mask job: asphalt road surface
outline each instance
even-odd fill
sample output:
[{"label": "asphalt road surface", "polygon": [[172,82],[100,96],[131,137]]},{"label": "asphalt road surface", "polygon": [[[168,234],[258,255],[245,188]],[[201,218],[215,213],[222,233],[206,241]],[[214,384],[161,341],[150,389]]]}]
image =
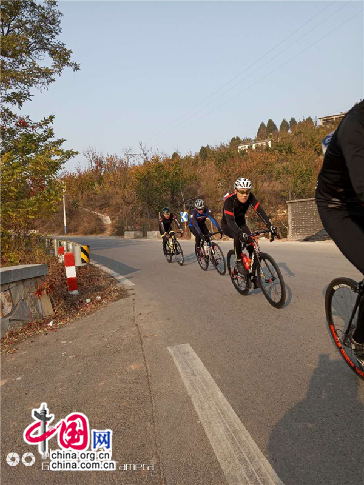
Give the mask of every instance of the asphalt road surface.
[{"label": "asphalt road surface", "polygon": [[[124,276],[135,285],[136,321],[144,338],[144,350],[150,376],[156,421],[166,483],[176,485],[276,484],[282,482],[286,485],[360,485],[364,483],[364,383],[350,371],[333,346],[326,327],[324,311],[324,295],[327,284],[336,276],[347,276],[359,280],[360,275],[340,253],[332,242],[305,243],[261,241],[262,250],[270,253],[279,265],[287,286],[287,303],[283,309],[277,310],[270,305],[259,290],[252,291],[246,296],[239,295],[232,285],[228,274],[221,276],[212,268],[204,273],[195,260],[193,241],[181,241],[185,256],[185,265],[168,264],[163,256],[161,240],[125,240],[114,237],[74,237],[70,239],[90,245],[92,259]],[[231,242],[220,242],[225,255],[232,246]]]},{"label": "asphalt road surface", "polygon": [[[261,248],[272,255],[279,265],[287,286],[287,305],[279,311],[270,305],[258,289],[245,296],[238,295],[227,274],[221,277],[212,267],[206,273],[200,269],[194,256],[193,241],[181,241],[185,256],[185,265],[168,264],[162,254],[161,240],[127,240],[109,237],[72,238],[90,245],[92,259],[117,272],[135,284],[136,316],[143,335],[166,478],[168,484],[283,483],[287,485],[358,485],[364,483],[363,457],[364,453],[364,385],[344,363],[333,346],[326,327],[324,311],[324,294],[327,284],[336,276],[348,276],[358,280],[360,275],[340,253],[331,241],[314,243],[261,241]],[[234,482],[234,470],[245,460],[257,460],[256,473]],[[231,437],[225,432],[231,419],[238,426]],[[226,256],[233,242],[220,242]],[[261,467],[265,467],[267,476],[258,474]]]}]

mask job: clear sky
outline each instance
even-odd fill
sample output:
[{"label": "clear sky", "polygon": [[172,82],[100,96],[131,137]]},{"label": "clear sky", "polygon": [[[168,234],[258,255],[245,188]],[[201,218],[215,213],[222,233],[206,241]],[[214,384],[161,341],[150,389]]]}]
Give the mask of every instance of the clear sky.
[{"label": "clear sky", "polygon": [[54,113],[56,137],[67,139],[63,147],[76,149],[82,154],[68,162],[65,168],[71,171],[78,165],[85,166],[83,151],[92,146],[98,152],[122,155],[125,148],[130,148],[134,154],[140,152],[139,141],[154,151],[170,154],[177,150],[182,154],[198,152],[202,144],[212,146],[229,141],[234,135],[255,137],[260,123],[272,118],[278,127],[283,119],[324,116],[345,110],[364,97],[363,74],[363,2],[275,1],[134,2],[118,1],[59,1],[58,6],[63,15],[61,40],[73,51],[73,60],[80,63],[81,70],[75,73],[67,69],[46,92],[34,92],[33,101],[25,105],[23,112],[36,120]]}]

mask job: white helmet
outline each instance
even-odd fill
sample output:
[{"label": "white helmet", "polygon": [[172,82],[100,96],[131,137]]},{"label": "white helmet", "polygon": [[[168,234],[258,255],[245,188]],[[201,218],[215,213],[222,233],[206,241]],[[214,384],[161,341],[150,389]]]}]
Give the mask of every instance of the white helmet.
[{"label": "white helmet", "polygon": [[252,186],[251,181],[245,178],[239,178],[235,181],[234,188],[238,190],[241,189],[251,189]]},{"label": "white helmet", "polygon": [[194,205],[196,209],[203,209],[205,204],[204,205],[204,201],[202,199],[198,199],[196,200]]}]

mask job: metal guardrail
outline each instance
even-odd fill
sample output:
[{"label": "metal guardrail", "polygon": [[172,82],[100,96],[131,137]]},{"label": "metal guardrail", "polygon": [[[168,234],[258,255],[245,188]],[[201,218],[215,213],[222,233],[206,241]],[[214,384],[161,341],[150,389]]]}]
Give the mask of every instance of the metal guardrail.
[{"label": "metal guardrail", "polygon": [[89,263],[89,258],[85,258],[85,253],[89,253],[89,246],[87,245],[77,243],[72,241],[57,238],[45,237],[44,238],[46,245],[47,251],[54,253],[55,256],[58,256],[58,249],[60,246],[64,247],[65,252],[73,252],[75,259],[75,266],[83,266]]}]

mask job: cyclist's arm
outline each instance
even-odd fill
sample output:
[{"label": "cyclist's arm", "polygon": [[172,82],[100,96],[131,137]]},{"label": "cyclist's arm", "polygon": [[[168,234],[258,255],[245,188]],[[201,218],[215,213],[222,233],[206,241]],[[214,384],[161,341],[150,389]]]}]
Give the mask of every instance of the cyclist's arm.
[{"label": "cyclist's arm", "polygon": [[192,225],[197,231],[199,235],[202,234],[201,230],[198,224],[196,217],[196,213],[197,212],[193,211],[190,217],[190,225]]},{"label": "cyclist's arm", "polygon": [[159,226],[160,234],[163,236],[166,232],[165,227],[164,229],[164,224],[162,219],[159,219]]},{"label": "cyclist's arm", "polygon": [[251,205],[260,218],[266,225],[269,229],[271,227],[271,223],[267,215],[260,205],[259,201],[257,200],[255,196],[251,193],[251,197],[250,201]]},{"label": "cyclist's arm", "polygon": [[207,216],[211,221],[214,226],[215,226],[218,231],[221,231],[221,229],[217,221],[216,222],[213,216],[212,211],[209,209],[207,212]]},{"label": "cyclist's arm", "polygon": [[173,216],[173,221],[176,222],[176,223],[178,227],[178,229],[181,229],[181,226],[179,222],[177,217],[175,216]]},{"label": "cyclist's arm", "polygon": [[233,203],[231,199],[232,198],[227,198],[224,203],[224,204],[223,208],[227,223],[229,227],[236,235],[240,236],[244,233],[236,223],[235,219]]},{"label": "cyclist's arm", "polygon": [[348,170],[352,185],[358,197],[363,204],[364,202],[364,124],[362,123],[353,116],[349,116],[342,124],[338,133],[338,140],[343,153]]}]

